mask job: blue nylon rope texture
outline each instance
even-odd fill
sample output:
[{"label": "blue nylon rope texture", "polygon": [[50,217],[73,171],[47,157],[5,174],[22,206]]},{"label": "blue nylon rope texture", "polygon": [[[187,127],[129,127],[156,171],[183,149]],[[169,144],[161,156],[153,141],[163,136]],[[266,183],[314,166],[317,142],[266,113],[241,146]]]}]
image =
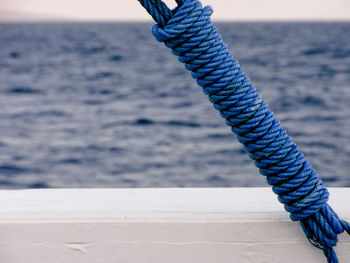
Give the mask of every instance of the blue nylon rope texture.
[{"label": "blue nylon rope texture", "polygon": [[203,7],[199,0],[177,0],[178,7],[171,11],[161,0],[138,0],[158,23],[152,27],[152,33],[158,41],[165,43],[179,59],[191,73],[220,114],[225,120],[244,147],[262,175],[266,176],[268,184],[272,186],[273,192],[278,195],[279,200],[294,221],[300,221],[302,228],[310,242],[315,246],[322,249],[329,263],[339,262],[333,248],[338,242],[337,235],[347,231],[350,235],[350,223],[340,219],[328,204],[329,193],[310,164],[281,126],[244,73],[218,33],[210,18],[214,10],[209,6]]}]

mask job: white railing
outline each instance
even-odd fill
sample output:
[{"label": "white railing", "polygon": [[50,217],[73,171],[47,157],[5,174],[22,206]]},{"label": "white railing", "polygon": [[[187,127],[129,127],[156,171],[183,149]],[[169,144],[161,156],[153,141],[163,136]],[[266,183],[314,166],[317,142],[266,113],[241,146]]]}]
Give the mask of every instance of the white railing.
[{"label": "white railing", "polygon": [[[280,263],[313,263],[326,262],[322,252],[308,243],[298,223],[290,221],[288,215],[269,188],[165,188],[160,189],[60,189],[38,190],[0,190],[0,262],[9,263],[135,263],[233,263],[257,262]],[[332,188],[330,203],[342,218],[350,221],[350,188]],[[336,251],[341,262],[350,262],[350,237],[344,234],[340,238]]]}]

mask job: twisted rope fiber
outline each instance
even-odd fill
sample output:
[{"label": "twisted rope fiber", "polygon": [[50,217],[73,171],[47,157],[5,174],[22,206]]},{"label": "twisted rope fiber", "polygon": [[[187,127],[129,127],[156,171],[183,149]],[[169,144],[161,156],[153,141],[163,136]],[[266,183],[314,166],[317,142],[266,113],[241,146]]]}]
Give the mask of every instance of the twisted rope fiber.
[{"label": "twisted rope fiber", "polygon": [[333,248],[338,242],[337,235],[347,231],[350,235],[350,224],[340,219],[328,204],[329,193],[315,171],[296,146],[257,92],[255,88],[249,81],[218,33],[210,18],[213,11],[210,6],[203,7],[199,0],[177,0],[178,7],[171,11],[161,0],[138,0],[159,24],[153,25],[152,32],[158,41],[165,43],[179,59],[191,73],[220,114],[225,120],[244,147],[262,175],[266,176],[268,184],[272,185],[273,192],[277,194],[280,202],[284,204],[285,210],[289,212],[292,220],[300,221],[302,228],[310,242],[315,246],[322,249],[329,263],[337,263],[338,260]]}]

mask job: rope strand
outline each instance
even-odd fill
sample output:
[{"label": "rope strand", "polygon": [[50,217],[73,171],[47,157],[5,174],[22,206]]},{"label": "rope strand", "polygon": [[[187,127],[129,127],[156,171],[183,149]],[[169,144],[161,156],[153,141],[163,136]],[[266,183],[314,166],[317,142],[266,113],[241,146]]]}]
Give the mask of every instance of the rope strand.
[{"label": "rope strand", "polygon": [[274,193],[278,195],[279,200],[294,221],[300,221],[302,228],[311,244],[322,249],[329,263],[337,263],[338,260],[333,248],[338,242],[337,235],[345,231],[350,235],[350,224],[340,218],[327,203],[329,194],[322,181],[288,135],[252,85],[218,33],[210,18],[213,11],[211,7],[205,7],[197,0],[177,0],[178,7],[171,11],[161,0],[139,0],[158,24],[152,27],[152,32],[158,41],[165,43],[179,59],[191,73],[220,114],[225,120],[244,147],[250,157],[258,168],[261,174],[265,176]]}]

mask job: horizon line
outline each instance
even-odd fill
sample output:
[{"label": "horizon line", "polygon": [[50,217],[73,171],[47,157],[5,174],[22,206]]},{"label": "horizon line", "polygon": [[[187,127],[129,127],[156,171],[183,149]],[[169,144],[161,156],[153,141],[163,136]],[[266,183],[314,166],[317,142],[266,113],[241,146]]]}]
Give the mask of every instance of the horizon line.
[{"label": "horizon line", "polygon": [[[126,22],[130,23],[134,22],[139,23],[141,22],[146,23],[156,23],[151,19],[78,19],[70,18],[64,19],[60,18],[54,19],[56,18],[30,19],[32,18],[26,19],[0,19],[0,23],[111,23]],[[252,19],[248,18],[240,19],[229,19],[215,18],[211,20],[214,22],[275,22],[346,22],[350,22],[350,17],[349,19],[337,18],[285,18],[287,19],[274,18],[268,19],[270,18]]]}]

